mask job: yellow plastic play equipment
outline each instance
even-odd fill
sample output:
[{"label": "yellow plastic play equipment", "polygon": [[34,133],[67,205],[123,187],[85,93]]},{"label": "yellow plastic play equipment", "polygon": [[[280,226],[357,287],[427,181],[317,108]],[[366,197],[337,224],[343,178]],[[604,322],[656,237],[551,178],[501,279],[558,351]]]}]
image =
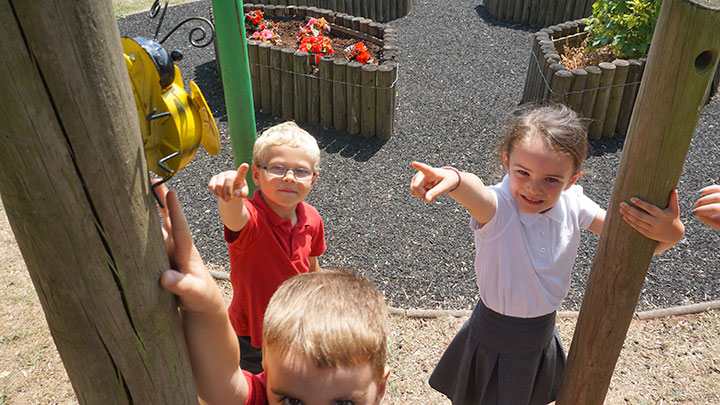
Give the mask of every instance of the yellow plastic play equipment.
[{"label": "yellow plastic play equipment", "polygon": [[183,57],[179,50],[170,53],[157,41],[141,37],[122,37],[122,43],[124,55],[133,90],[149,170],[163,178],[161,182],[165,182],[193,159],[201,145],[212,155],[218,154],[220,150],[219,134],[212,114],[199,88],[194,82],[190,81],[190,95],[185,91],[180,71],[175,63]]}]

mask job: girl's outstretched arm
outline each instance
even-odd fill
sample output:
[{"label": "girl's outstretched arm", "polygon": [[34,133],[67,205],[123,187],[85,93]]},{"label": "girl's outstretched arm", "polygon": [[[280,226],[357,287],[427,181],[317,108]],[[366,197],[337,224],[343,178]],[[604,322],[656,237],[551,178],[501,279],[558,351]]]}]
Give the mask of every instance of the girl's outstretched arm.
[{"label": "girl's outstretched arm", "polygon": [[177,295],[194,378],[200,397],[209,403],[244,403],[248,393],[247,382],[239,367],[239,345],[234,331],[230,323],[226,306],[219,289],[206,268],[193,242],[187,222],[175,193],[161,186],[157,189],[166,208],[161,210],[163,217],[163,234],[171,265],[177,270],[168,270],[161,275],[160,283],[163,288]]},{"label": "girl's outstretched arm", "polygon": [[448,194],[455,200],[466,207],[471,215],[481,224],[489,222],[495,214],[497,203],[491,192],[486,188],[481,179],[471,173],[458,171],[457,169],[445,167],[437,168],[418,162],[412,162],[412,166],[418,171],[411,180],[411,194],[431,204],[433,203],[436,197],[442,194]]},{"label": "girl's outstretched arm", "polygon": [[669,198],[668,207],[664,210],[654,205],[634,197],[629,200],[638,208],[633,207],[625,202],[620,203],[620,212],[626,222],[633,228],[645,236],[659,242],[654,253],[658,254],[668,249],[681,240],[684,234],[684,226],[679,217],[679,207],[677,190],[673,190],[670,194]]},{"label": "girl's outstretched arm", "polygon": [[702,196],[696,203],[694,213],[703,223],[716,230],[720,230],[720,185],[712,185],[705,187],[698,192]]}]

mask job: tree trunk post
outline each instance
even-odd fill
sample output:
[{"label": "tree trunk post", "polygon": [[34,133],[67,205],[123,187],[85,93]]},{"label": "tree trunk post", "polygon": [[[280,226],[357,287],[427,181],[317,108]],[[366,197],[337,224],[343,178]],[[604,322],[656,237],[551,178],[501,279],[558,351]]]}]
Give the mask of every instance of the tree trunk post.
[{"label": "tree trunk post", "polygon": [[629,326],[656,243],[630,228],[623,220],[617,209],[621,201],[629,201],[630,197],[637,197],[666,208],[670,192],[676,187],[710,81],[717,65],[720,41],[720,0],[665,0],[662,5],[637,100],[632,116],[614,189],[574,335],[556,404],[602,404]]},{"label": "tree trunk post", "polygon": [[42,2],[1,0],[0,5],[0,43],[4,52],[0,62],[0,169],[0,196],[46,317],[52,335],[79,402],[83,404],[190,404],[198,402],[185,342],[173,296],[160,288],[158,278],[168,266],[158,215],[151,193],[140,128],[119,34],[110,1],[87,0]]}]

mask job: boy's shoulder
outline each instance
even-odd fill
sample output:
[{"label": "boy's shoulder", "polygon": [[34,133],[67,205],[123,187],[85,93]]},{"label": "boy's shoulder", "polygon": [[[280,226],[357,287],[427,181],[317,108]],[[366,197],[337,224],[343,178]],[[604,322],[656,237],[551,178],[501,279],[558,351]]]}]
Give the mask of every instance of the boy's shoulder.
[{"label": "boy's shoulder", "polygon": [[265,373],[253,374],[245,370],[242,370],[243,376],[246,380],[248,387],[248,397],[244,404],[249,405],[267,405],[269,402],[267,395],[266,387],[267,383]]}]

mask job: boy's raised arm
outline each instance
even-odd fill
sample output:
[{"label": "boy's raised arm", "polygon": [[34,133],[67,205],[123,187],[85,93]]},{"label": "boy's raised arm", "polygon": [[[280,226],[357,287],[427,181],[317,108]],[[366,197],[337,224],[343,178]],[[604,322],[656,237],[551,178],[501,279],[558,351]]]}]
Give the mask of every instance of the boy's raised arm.
[{"label": "boy's raised arm", "polygon": [[168,270],[161,275],[160,285],[177,296],[194,378],[199,396],[208,403],[244,403],[248,393],[247,382],[239,367],[239,359],[240,351],[236,335],[230,323],[225,303],[219,289],[206,268],[192,240],[187,222],[175,193],[161,186],[158,190],[166,208],[161,210],[163,217],[163,234],[171,266],[178,270]]},{"label": "boy's raised arm", "polygon": [[248,163],[242,163],[237,170],[233,170],[222,172],[212,177],[208,185],[211,192],[218,197],[218,209],[221,219],[226,227],[232,231],[239,232],[248,222],[248,212],[242,201],[248,196],[249,190],[246,177],[249,167]]},{"label": "boy's raised arm", "polygon": [[448,194],[455,200],[466,207],[471,215],[481,224],[489,222],[493,217],[497,208],[495,199],[479,177],[471,173],[459,171],[453,168],[437,168],[418,162],[412,162],[412,166],[418,171],[411,181],[411,194],[422,199],[427,202],[432,204],[435,198],[442,194]]}]

